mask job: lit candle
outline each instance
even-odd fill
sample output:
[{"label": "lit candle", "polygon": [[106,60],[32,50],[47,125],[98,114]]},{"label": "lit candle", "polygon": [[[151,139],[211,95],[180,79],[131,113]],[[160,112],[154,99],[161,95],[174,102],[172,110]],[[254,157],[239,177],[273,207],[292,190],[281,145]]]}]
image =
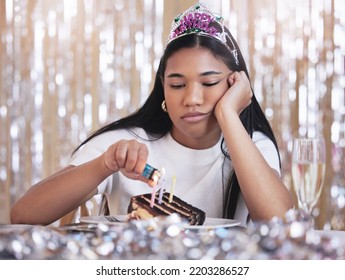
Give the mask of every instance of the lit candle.
[{"label": "lit candle", "polygon": [[175,177],[174,175],[173,180],[170,193],[169,198],[169,203],[171,203],[173,199],[174,190],[176,181],[176,175]]}]

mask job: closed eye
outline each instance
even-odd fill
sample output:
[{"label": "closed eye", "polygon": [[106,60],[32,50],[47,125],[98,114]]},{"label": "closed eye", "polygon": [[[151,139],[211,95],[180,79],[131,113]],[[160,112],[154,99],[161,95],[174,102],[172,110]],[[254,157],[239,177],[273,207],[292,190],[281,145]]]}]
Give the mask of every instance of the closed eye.
[{"label": "closed eye", "polygon": [[211,87],[218,84],[220,81],[215,81],[217,82],[211,82],[203,83],[202,85],[206,87]]},{"label": "closed eye", "polygon": [[173,89],[179,89],[185,87],[185,84],[172,84],[169,86]]}]

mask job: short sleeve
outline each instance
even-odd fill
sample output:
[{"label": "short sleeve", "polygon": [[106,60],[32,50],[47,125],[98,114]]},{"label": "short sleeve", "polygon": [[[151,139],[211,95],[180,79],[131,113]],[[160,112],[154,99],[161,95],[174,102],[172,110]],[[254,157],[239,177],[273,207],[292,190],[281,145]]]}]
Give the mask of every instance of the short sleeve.
[{"label": "short sleeve", "polygon": [[253,140],[257,148],[258,148],[262,155],[270,166],[272,168],[277,171],[280,176],[281,176],[281,172],[279,155],[277,150],[273,142],[264,134],[260,132],[254,132],[253,136]]}]

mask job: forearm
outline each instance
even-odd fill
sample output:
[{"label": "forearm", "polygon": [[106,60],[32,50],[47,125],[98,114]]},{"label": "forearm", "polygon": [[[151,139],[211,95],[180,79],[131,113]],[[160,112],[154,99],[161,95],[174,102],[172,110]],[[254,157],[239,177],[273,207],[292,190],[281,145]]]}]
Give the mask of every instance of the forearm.
[{"label": "forearm", "polygon": [[218,117],[219,124],[221,125],[226,144],[231,157],[233,167],[236,173],[241,190],[252,219],[254,220],[269,219],[274,216],[278,216],[282,217],[292,206],[292,202],[289,191],[284,185],[275,170],[270,167],[244,128],[237,114],[226,112],[227,115]]},{"label": "forearm", "polygon": [[15,203],[11,211],[11,223],[49,224],[55,221],[77,207],[83,202],[96,193],[96,187],[113,172],[106,168],[103,162],[102,156],[91,161],[79,166],[70,166],[40,182],[34,186],[21,198]]}]

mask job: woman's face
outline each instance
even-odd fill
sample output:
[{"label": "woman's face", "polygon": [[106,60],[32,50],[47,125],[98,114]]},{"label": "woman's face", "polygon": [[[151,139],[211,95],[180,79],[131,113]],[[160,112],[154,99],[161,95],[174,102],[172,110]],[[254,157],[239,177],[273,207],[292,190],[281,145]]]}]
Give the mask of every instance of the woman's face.
[{"label": "woman's face", "polygon": [[210,51],[204,48],[183,48],[172,55],[167,61],[164,77],[164,88],[166,104],[168,113],[173,123],[171,134],[173,138],[182,145],[195,149],[203,149],[211,147],[216,144],[220,137],[221,131],[213,112],[216,104],[228,89],[229,85],[227,81],[227,77],[231,72],[227,66],[220,60],[216,59]]}]

